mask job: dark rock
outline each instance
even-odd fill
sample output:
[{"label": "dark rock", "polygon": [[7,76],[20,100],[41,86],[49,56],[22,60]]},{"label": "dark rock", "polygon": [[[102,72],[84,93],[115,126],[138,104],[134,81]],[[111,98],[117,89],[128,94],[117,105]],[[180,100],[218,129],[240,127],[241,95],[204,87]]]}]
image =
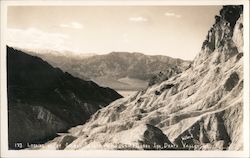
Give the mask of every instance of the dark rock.
[{"label": "dark rock", "polygon": [[243,6],[241,5],[236,6],[234,5],[229,5],[227,6],[222,6],[224,7],[220,10],[220,14],[223,19],[229,22],[232,29],[233,29],[236,23],[236,22],[240,16],[240,14],[241,14],[243,10]]},{"label": "dark rock", "polygon": [[164,133],[158,128],[149,124],[146,124],[146,130],[144,132],[143,136],[143,140],[139,142],[141,143],[141,144],[150,146],[150,148],[143,148],[146,150],[163,150],[170,149],[166,147],[166,144],[170,146],[172,145],[172,144]]},{"label": "dark rock", "polygon": [[227,91],[231,91],[237,84],[239,80],[239,77],[237,73],[235,72],[233,72],[227,80],[224,85],[224,87],[226,90]]},{"label": "dark rock", "polygon": [[156,91],[155,90],[155,95],[160,95],[161,93],[162,92]]},{"label": "dark rock", "polygon": [[237,53],[236,59],[237,61],[241,58],[243,57],[243,53],[239,53],[238,55]]},{"label": "dark rock", "polygon": [[60,147],[57,149],[62,150],[68,145],[73,142],[76,138],[76,137],[69,135],[64,135],[66,136],[62,136],[60,139],[57,143],[58,143],[58,147]]},{"label": "dark rock", "polygon": [[173,85],[175,84],[165,84],[167,85],[163,85],[160,90],[162,92],[175,86]]}]

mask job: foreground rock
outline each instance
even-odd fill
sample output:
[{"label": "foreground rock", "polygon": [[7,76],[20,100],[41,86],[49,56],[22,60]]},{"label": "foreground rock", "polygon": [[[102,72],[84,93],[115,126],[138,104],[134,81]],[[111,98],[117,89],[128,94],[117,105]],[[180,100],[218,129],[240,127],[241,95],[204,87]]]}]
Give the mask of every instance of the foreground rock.
[{"label": "foreground rock", "polygon": [[[55,136],[57,132],[62,132],[73,126],[84,123],[90,116],[92,114],[102,107],[106,106],[111,102],[122,97],[112,89],[99,87],[98,85],[90,81],[84,81],[78,78],[76,78],[67,73],[63,72],[59,69],[54,68],[40,58],[28,55],[23,52],[7,47],[8,97],[8,101],[9,145],[11,149],[17,149],[26,147],[27,143],[42,142]],[[22,143],[22,146],[15,144],[17,143]]]}]

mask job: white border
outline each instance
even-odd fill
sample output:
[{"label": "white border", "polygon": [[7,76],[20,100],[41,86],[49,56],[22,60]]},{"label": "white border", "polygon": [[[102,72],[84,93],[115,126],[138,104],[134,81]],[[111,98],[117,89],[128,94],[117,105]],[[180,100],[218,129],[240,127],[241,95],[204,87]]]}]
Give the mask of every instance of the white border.
[{"label": "white border", "polygon": [[[0,83],[1,93],[1,153],[0,157],[23,157],[27,158],[42,157],[70,157],[74,158],[79,157],[144,157],[250,157],[249,150],[249,141],[250,143],[249,134],[249,1],[245,0],[212,0],[208,1],[190,0],[179,0],[174,1],[172,0],[168,1],[164,0],[148,1],[150,0],[124,1],[119,0],[117,1],[112,0],[106,1],[93,1],[89,0],[75,1],[23,1],[18,1],[0,1],[1,7],[1,55],[0,57],[1,61],[0,65],[1,75],[1,85]],[[244,6],[244,77],[244,118],[243,122],[244,130],[244,151],[97,151],[99,150],[91,151],[61,151],[45,150],[34,151],[22,150],[16,151],[12,150],[8,150],[7,121],[7,98],[6,73],[6,43],[7,13],[7,7],[15,5],[32,6],[36,5],[43,6],[74,6],[78,5],[95,6],[126,6],[130,5],[137,6],[166,5],[184,6],[205,5],[231,5],[243,4]]]}]

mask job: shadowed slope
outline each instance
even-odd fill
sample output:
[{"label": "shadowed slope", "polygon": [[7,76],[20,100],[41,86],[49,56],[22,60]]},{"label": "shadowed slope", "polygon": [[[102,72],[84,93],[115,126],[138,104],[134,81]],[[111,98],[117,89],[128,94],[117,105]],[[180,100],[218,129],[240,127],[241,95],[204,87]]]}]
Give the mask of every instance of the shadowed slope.
[{"label": "shadowed slope", "polygon": [[7,62],[8,84],[8,101],[9,123],[9,144],[11,148],[15,148],[15,142],[21,142],[25,143],[28,142],[38,141],[54,135],[59,131],[64,131],[70,127],[84,123],[90,116],[92,114],[100,108],[121,97],[118,93],[111,89],[99,87],[98,85],[91,81],[84,81],[69,74],[62,72],[59,68],[54,68],[46,62],[37,57],[31,56],[22,52],[9,47],[7,47]]}]

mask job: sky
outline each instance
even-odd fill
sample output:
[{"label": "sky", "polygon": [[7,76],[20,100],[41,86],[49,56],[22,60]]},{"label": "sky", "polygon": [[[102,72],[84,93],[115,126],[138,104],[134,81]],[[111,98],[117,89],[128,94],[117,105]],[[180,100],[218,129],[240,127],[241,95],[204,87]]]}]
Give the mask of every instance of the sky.
[{"label": "sky", "polygon": [[65,50],[70,51],[74,54],[78,55],[94,53],[95,54],[106,54],[112,52],[138,52],[150,55],[164,55],[182,59],[191,60],[198,54],[209,29],[214,23],[214,16],[218,14],[222,6],[9,6],[7,17],[7,44],[16,47],[32,49],[49,49],[63,52]]}]

